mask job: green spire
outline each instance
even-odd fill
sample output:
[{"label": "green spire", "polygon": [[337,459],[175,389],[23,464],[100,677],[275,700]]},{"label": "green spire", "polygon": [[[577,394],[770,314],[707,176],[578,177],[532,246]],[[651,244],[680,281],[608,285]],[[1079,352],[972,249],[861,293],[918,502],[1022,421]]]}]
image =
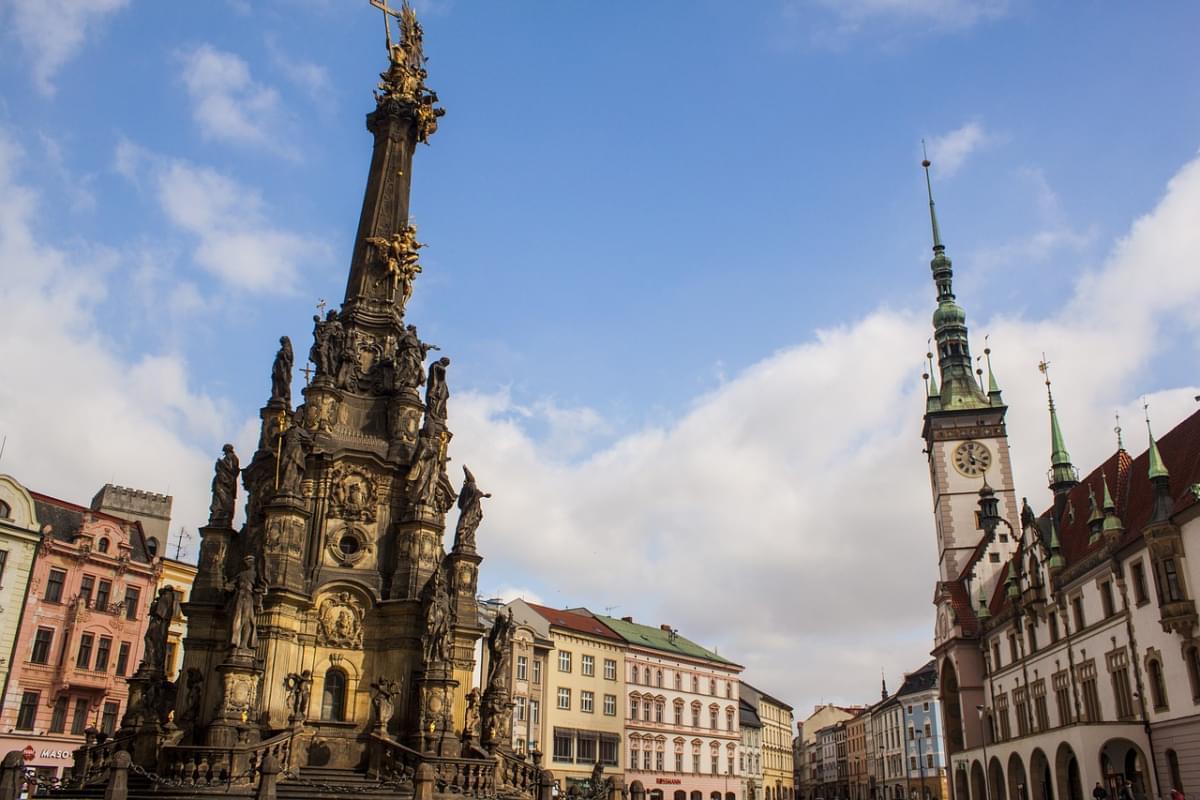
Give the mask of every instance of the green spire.
[{"label": "green spire", "polygon": [[1051,535],[1050,548],[1052,555],[1047,566],[1052,570],[1062,569],[1065,565],[1065,560],[1061,554],[1060,550],[1061,546],[1057,527],[1052,514],[1050,518],[1051,526]]},{"label": "green spire", "polygon": [[922,162],[925,172],[929,202],[934,258],[929,262],[937,291],[938,304],[933,316],[941,383],[940,408],[946,410],[984,408],[992,404],[976,381],[969,350],[965,311],[956,303],[952,287],[952,262],[945,252],[936,215],[929,169],[931,163],[926,157]]},{"label": "green spire", "polygon": [[1144,408],[1146,413],[1146,422],[1149,440],[1149,448],[1148,452],[1149,460],[1149,468],[1148,475],[1151,480],[1169,477],[1169,473],[1163,462],[1153,435],[1150,422],[1148,415],[1148,403],[1143,401]]},{"label": "green spire", "polygon": [[1052,394],[1051,383],[1049,376],[1049,364],[1044,357],[1037,367],[1045,376],[1045,383],[1047,392],[1051,427],[1051,457],[1050,486],[1057,491],[1069,488],[1078,482],[1075,470],[1071,462],[1071,458],[1066,448]]},{"label": "green spire", "polygon": [[1102,470],[1103,494],[1103,503],[1105,515],[1102,530],[1103,534],[1118,533],[1122,531],[1123,527],[1119,518],[1116,512],[1116,507],[1110,492],[1107,482],[1106,474]]}]

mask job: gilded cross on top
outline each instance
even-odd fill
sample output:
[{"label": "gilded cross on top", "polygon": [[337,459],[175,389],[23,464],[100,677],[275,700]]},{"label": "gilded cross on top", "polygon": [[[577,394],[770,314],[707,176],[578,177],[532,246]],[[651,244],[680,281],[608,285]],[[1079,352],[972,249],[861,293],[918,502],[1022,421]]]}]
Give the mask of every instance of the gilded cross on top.
[{"label": "gilded cross on top", "polygon": [[389,7],[387,0],[369,0],[370,4],[374,7],[379,9],[383,12],[384,16],[386,38],[389,51],[390,53],[392,44],[390,22],[389,17],[394,17],[399,23],[403,12]]}]

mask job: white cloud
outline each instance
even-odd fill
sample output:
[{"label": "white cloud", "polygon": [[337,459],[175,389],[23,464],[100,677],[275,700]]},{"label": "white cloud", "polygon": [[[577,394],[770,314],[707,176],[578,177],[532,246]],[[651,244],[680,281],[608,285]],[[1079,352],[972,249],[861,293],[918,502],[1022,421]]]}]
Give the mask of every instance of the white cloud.
[{"label": "white cloud", "polygon": [[193,116],[205,137],[236,144],[258,146],[288,157],[296,157],[295,150],[283,144],[281,137],[273,135],[283,113],[278,92],[273,88],[257,82],[251,76],[249,65],[238,55],[204,44],[182,53],[183,80],[193,104]]},{"label": "white cloud", "polygon": [[207,517],[203,488],[208,484],[213,456],[196,445],[231,425],[228,406],[191,385],[185,363],[174,352],[148,353],[127,359],[101,328],[97,307],[104,298],[104,287],[117,282],[124,266],[121,254],[98,247],[50,245],[39,236],[38,221],[42,218],[39,195],[17,177],[26,157],[6,131],[0,129],[0,302],[6,309],[6,324],[0,327],[0,352],[4,352],[6,380],[0,383],[0,429],[8,438],[2,469],[36,490],[84,504],[106,481],[175,494],[174,519],[193,525]]},{"label": "white cloud", "polygon": [[868,22],[875,20],[889,21],[895,20],[920,22],[936,29],[950,29],[970,27],[980,22],[1000,17],[1008,12],[1009,0],[815,0],[818,4],[837,16],[844,32],[856,30]]},{"label": "white cloud", "polygon": [[55,90],[53,79],[60,68],[84,49],[88,40],[94,38],[101,24],[110,16],[128,5],[128,0],[10,0],[8,13],[0,18],[11,17],[11,35],[15,37],[29,57],[34,81],[39,91],[51,96]]},{"label": "white cloud", "polygon": [[[169,221],[196,240],[193,258],[197,264],[228,286],[249,291],[286,293],[295,290],[302,265],[327,256],[329,251],[325,243],[313,237],[277,227],[270,220],[270,210],[258,191],[212,169],[181,160],[159,157],[127,141],[118,143],[115,159],[116,170],[137,185],[147,182]],[[188,308],[197,304],[194,292],[177,293],[173,299]]]},{"label": "white cloud", "polygon": [[[569,460],[556,446],[530,434],[562,411],[552,406],[518,406],[505,394],[460,393],[452,400],[453,458],[471,465],[483,488],[493,493],[479,535],[484,593],[530,585],[556,605],[621,606],[622,612],[654,626],[663,622],[747,665],[747,678],[803,708],[821,697],[846,702],[871,700],[883,665],[892,681],[929,658],[936,559],[927,474],[919,434],[923,406],[918,377],[928,331],[928,308],[911,313],[882,310],[763,360],[697,401],[689,413],[673,424],[634,431],[581,460]],[[1043,482],[1050,450],[1044,391],[1036,365],[1044,350],[1050,357],[1067,443],[1078,467],[1088,470],[1114,448],[1113,409],[1131,420],[1160,340],[1183,325],[1200,297],[1200,274],[1191,265],[1200,247],[1200,159],[1182,168],[1155,209],[1135,223],[1101,266],[1082,277],[1056,310],[1041,320],[1001,316],[973,325],[977,352],[988,330],[995,366],[1005,393],[1018,493],[1043,507],[1049,498]],[[1159,434],[1195,409],[1196,387],[1177,385],[1150,396]],[[1145,436],[1127,421],[1126,440],[1133,450],[1144,448]]]},{"label": "white cloud", "polygon": [[971,121],[952,131],[928,139],[927,144],[929,156],[935,171],[940,174],[949,177],[958,171],[970,156],[990,142],[992,138],[978,121]]}]

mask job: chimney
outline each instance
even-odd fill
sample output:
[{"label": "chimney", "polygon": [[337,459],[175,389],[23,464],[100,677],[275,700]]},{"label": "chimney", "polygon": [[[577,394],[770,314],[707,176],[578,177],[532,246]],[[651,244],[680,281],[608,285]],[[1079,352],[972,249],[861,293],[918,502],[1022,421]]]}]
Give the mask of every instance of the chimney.
[{"label": "chimney", "polygon": [[621,618],[623,622],[631,623],[632,625],[633,621],[633,620],[632,616],[626,616]]},{"label": "chimney", "polygon": [[672,631],[672,627],[668,624],[661,624],[660,627],[661,630],[668,633]]}]

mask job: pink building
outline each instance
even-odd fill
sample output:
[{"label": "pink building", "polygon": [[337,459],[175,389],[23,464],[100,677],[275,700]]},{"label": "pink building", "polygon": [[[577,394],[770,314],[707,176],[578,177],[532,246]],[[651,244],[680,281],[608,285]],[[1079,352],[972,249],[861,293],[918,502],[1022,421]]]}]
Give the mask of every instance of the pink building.
[{"label": "pink building", "polygon": [[10,673],[0,712],[0,752],[23,750],[29,765],[45,777],[60,776],[72,766],[72,751],[84,741],[86,730],[92,728],[110,734],[119,728],[127,696],[125,677],[133,674],[140,657],[158,570],[157,542],[149,543],[141,524],[57,499],[31,492],[42,534],[21,616]]}]

